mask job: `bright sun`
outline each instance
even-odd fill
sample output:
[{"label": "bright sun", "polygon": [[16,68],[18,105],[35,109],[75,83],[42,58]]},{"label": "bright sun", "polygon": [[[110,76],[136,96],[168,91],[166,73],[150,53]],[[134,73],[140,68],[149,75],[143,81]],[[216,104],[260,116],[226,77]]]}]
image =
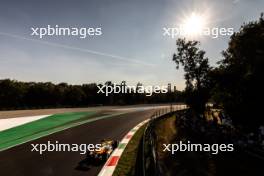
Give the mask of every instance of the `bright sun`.
[{"label": "bright sun", "polygon": [[194,13],[191,14],[191,15],[183,20],[183,22],[182,26],[184,34],[191,37],[197,36],[201,31],[202,33],[202,31],[205,26],[205,17],[201,15]]}]

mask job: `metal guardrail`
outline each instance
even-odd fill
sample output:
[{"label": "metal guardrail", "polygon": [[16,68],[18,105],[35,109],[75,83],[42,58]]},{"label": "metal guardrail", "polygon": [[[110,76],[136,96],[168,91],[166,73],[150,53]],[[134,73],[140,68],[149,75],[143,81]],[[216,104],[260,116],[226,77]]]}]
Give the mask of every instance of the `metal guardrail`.
[{"label": "metal guardrail", "polygon": [[165,116],[180,110],[186,109],[188,107],[184,104],[180,105],[172,105],[168,108],[158,109],[152,116],[145,129],[142,140],[142,157],[141,174],[143,176],[149,175],[154,176],[160,175],[161,171],[160,171],[158,162],[157,158],[156,147],[156,135],[154,130],[153,127],[156,120],[167,116]]}]

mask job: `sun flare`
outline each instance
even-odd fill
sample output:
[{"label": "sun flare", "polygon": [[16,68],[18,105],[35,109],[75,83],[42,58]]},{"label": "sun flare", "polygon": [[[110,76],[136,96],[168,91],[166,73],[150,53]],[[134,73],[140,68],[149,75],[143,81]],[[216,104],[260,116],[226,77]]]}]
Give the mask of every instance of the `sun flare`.
[{"label": "sun flare", "polygon": [[183,31],[185,34],[185,35],[193,37],[198,35],[203,29],[205,26],[205,24],[206,20],[204,16],[196,13],[192,13],[191,15],[187,17],[183,20],[183,24],[182,25]]}]

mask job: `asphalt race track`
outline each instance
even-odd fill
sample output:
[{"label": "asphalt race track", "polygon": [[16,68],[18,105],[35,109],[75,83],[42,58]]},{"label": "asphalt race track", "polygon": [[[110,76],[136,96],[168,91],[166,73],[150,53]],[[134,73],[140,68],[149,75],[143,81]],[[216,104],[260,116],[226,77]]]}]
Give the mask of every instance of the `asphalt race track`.
[{"label": "asphalt race track", "polygon": [[90,176],[97,175],[103,165],[96,166],[92,166],[87,170],[77,170],[76,167],[80,161],[84,159],[86,155],[82,155],[78,152],[46,152],[41,155],[37,152],[31,152],[31,144],[34,143],[39,144],[43,143],[59,141],[59,143],[72,144],[70,143],[85,144],[94,144],[99,143],[103,139],[112,139],[121,140],[122,138],[129,130],[142,121],[148,118],[153,114],[154,110],[143,110],[139,111],[135,111],[113,117],[92,122],[72,128],[47,136],[12,148],[4,151],[0,152],[0,175],[3,176]]}]

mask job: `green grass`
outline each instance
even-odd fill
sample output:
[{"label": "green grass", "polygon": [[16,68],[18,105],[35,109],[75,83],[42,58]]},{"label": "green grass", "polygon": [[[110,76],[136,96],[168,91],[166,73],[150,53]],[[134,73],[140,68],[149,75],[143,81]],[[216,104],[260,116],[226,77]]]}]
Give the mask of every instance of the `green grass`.
[{"label": "green grass", "polygon": [[113,176],[118,176],[123,175],[130,176],[135,175],[135,170],[137,155],[139,148],[140,141],[143,135],[144,131],[146,127],[146,124],[145,124],[138,130],[129,142],[126,147],[123,153],[113,174]]},{"label": "green grass", "polygon": [[45,118],[34,121],[26,124],[9,129],[0,132],[0,151],[4,150],[22,143],[45,136],[77,125],[76,123],[80,122],[84,119],[85,120],[95,113],[95,112],[90,111],[92,112],[76,112],[52,115]]}]

